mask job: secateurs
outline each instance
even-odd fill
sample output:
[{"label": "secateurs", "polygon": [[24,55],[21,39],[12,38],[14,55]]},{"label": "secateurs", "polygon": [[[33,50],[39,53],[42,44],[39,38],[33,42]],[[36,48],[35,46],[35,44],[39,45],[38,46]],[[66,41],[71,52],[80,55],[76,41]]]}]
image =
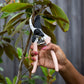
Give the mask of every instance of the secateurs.
[{"label": "secateurs", "polygon": [[[32,41],[33,45],[33,49],[34,51],[38,51],[38,44],[46,44],[46,45],[51,42],[51,38],[43,32],[41,28],[35,28],[32,23],[32,14],[29,20],[30,29],[32,30],[33,34]],[[55,71],[59,71],[57,58],[55,53],[52,49],[51,52],[51,53],[54,64],[55,68]],[[36,61],[35,61],[33,66],[32,73],[35,73],[37,68],[38,59],[38,55],[35,56]],[[40,39],[39,40],[39,38],[40,38]]]}]

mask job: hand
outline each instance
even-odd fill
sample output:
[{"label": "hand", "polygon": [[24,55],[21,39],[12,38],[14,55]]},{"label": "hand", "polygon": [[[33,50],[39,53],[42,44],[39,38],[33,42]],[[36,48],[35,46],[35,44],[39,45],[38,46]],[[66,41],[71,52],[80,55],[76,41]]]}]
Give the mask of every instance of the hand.
[{"label": "hand", "polygon": [[[36,60],[34,56],[38,54],[39,56],[38,61],[38,65],[42,66],[53,69],[55,68],[54,65],[51,54],[50,55],[50,50],[54,50],[55,53],[57,57],[58,61],[59,70],[63,70],[64,67],[67,62],[67,59],[64,53],[61,48],[57,45],[50,43],[51,44],[47,44],[49,45],[45,47],[41,46],[39,48],[39,52],[33,51],[31,51],[31,55],[33,56],[32,59],[33,60],[35,61]],[[33,46],[31,46],[31,49],[33,49]]]}]

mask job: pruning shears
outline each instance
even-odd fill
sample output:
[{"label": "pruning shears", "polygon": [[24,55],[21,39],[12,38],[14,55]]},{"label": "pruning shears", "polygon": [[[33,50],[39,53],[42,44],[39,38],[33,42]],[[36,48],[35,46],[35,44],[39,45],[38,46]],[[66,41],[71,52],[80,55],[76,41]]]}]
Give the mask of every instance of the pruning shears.
[{"label": "pruning shears", "polygon": [[[50,43],[51,43],[51,39],[48,35],[43,32],[41,28],[35,28],[32,23],[32,14],[29,20],[30,29],[32,30],[33,34],[32,41],[33,45],[33,49],[34,51],[38,51],[38,45],[42,44],[46,44],[46,45]],[[56,70],[58,73],[59,70],[58,65],[58,61],[55,53],[52,49],[51,52],[51,53],[54,64],[55,68],[55,72]],[[35,73],[37,68],[38,59],[38,55],[35,56],[36,61],[35,61],[33,66],[32,73]],[[39,40],[39,38],[40,38],[40,39]]]}]

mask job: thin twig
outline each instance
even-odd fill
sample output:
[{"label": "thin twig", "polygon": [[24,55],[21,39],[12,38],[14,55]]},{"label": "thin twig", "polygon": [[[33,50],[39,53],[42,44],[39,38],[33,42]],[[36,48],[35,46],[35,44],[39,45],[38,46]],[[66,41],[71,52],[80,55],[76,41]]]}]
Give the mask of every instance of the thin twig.
[{"label": "thin twig", "polygon": [[1,32],[0,31],[0,35],[2,35],[8,31],[6,30]]},{"label": "thin twig", "polygon": [[22,74],[21,78],[29,71],[27,70]]},{"label": "thin twig", "polygon": [[21,45],[22,51],[24,51],[23,42],[23,35],[22,33],[21,40]]},{"label": "thin twig", "polygon": [[5,27],[7,22],[7,18],[9,17],[5,17],[4,24],[3,30]]}]

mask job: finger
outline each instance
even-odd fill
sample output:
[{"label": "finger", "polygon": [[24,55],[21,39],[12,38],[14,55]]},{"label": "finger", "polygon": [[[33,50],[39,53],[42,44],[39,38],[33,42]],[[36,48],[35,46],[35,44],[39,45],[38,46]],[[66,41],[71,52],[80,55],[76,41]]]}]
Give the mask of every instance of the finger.
[{"label": "finger", "polygon": [[33,50],[33,45],[31,45],[30,48],[31,49]]},{"label": "finger", "polygon": [[35,57],[31,57],[32,62],[33,61],[36,61],[36,58]]},{"label": "finger", "polygon": [[[31,64],[33,67],[34,63],[34,62],[32,62]],[[40,66],[39,62],[38,64],[37,62],[37,66]]]},{"label": "finger", "polygon": [[30,59],[30,56],[24,58],[27,59],[27,58]]},{"label": "finger", "polygon": [[38,55],[38,52],[34,51],[31,51],[31,55],[33,56]]}]

